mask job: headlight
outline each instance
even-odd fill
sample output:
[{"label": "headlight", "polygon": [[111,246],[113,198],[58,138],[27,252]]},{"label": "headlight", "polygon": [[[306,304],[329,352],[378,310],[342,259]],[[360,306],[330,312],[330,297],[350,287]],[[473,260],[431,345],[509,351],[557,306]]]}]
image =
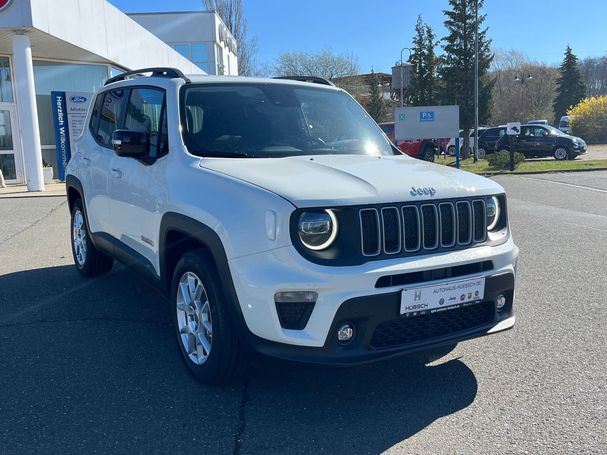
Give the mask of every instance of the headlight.
[{"label": "headlight", "polygon": [[336,218],[332,210],[325,210],[322,212],[303,212],[300,217],[298,231],[301,242],[308,248],[316,251],[328,248],[334,241],[336,237],[338,228]]},{"label": "headlight", "polygon": [[500,216],[500,212],[499,201],[497,197],[493,196],[485,200],[486,208],[486,223],[488,231],[492,231],[497,225],[499,221]]}]

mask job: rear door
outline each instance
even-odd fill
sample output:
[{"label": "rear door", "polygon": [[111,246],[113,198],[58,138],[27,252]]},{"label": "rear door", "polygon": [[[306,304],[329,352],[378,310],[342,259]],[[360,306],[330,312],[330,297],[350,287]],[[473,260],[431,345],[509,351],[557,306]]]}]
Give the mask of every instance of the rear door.
[{"label": "rear door", "polygon": [[91,232],[98,232],[111,233],[109,202],[109,182],[110,164],[113,156],[112,141],[112,134],[119,126],[122,118],[125,89],[116,89],[99,94],[96,99],[89,127],[94,140],[89,147],[80,149],[83,159],[88,165],[88,187],[84,190],[87,212],[87,217]]}]

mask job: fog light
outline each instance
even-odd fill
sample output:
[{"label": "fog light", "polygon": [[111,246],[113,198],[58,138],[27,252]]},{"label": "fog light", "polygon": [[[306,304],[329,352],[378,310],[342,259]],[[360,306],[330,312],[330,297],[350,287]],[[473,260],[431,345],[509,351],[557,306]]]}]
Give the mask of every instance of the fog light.
[{"label": "fog light", "polygon": [[496,307],[498,311],[501,311],[504,307],[506,304],[506,298],[503,294],[499,294],[497,297],[496,302]]},{"label": "fog light", "polygon": [[347,344],[353,339],[354,335],[354,329],[353,325],[349,323],[345,323],[340,326],[337,331],[337,339],[338,343],[343,344]]}]

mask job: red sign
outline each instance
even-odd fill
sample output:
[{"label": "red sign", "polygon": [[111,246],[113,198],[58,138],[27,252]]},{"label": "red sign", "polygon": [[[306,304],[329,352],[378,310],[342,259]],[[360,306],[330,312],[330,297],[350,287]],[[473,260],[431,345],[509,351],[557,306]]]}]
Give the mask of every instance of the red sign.
[{"label": "red sign", "polygon": [[0,0],[0,12],[1,12],[7,8],[9,7],[13,0]]}]

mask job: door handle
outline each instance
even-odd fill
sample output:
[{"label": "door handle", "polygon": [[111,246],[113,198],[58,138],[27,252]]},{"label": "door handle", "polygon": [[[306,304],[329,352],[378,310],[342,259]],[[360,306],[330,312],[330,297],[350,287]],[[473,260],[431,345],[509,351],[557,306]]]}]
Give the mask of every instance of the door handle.
[{"label": "door handle", "polygon": [[122,178],[122,172],[120,169],[112,168],[111,170],[111,174],[113,178],[119,179]]}]

